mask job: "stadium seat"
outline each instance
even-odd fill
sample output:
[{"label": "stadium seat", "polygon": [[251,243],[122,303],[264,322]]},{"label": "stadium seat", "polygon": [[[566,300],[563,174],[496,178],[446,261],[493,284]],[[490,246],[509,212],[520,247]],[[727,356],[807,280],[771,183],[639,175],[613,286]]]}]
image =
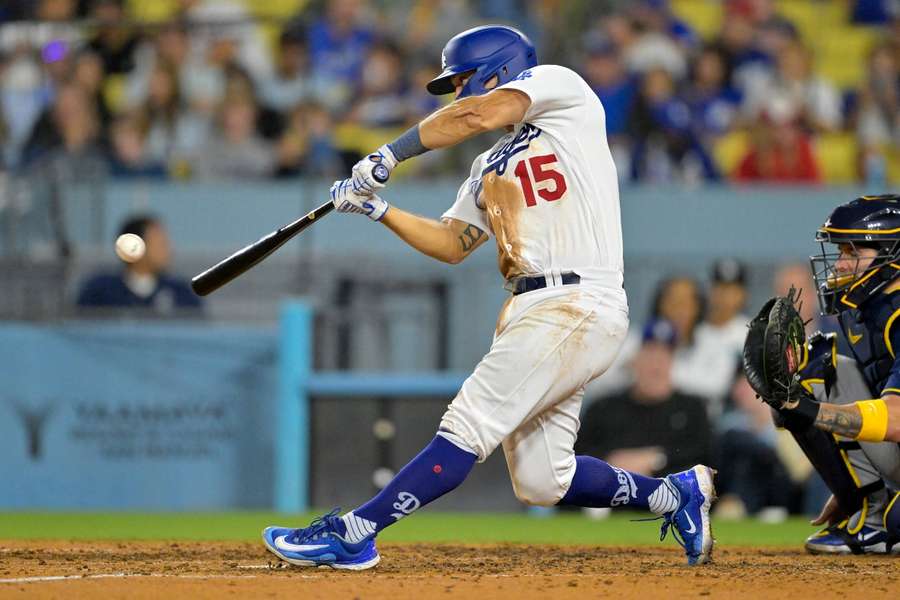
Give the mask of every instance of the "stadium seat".
[{"label": "stadium seat", "polygon": [[723,136],[716,141],[713,146],[713,156],[716,163],[723,173],[732,173],[737,167],[741,160],[747,152],[749,147],[749,134],[745,131],[740,130],[731,132]]},{"label": "stadium seat", "polygon": [[900,147],[896,146],[890,146],[887,151],[887,175],[889,183],[894,186],[900,186]]},{"label": "stadium seat", "polygon": [[863,27],[840,26],[823,28],[814,45],[817,72],[842,89],[857,87],[864,81],[868,54],[878,39],[878,31]]},{"label": "stadium seat", "polygon": [[815,140],[814,149],[815,156],[825,182],[831,184],[844,184],[856,182],[859,178],[857,162],[858,158],[858,150],[855,136],[850,133],[832,133],[821,135]]},{"label": "stadium seat", "polygon": [[140,22],[155,23],[163,22],[171,19],[176,13],[178,9],[178,0],[154,0],[152,3],[145,0],[127,0],[126,7],[127,14],[133,19]]},{"label": "stadium seat", "polygon": [[717,35],[721,27],[723,16],[723,8],[721,0],[672,0],[671,9],[676,16],[687,23],[705,40],[711,40]]}]

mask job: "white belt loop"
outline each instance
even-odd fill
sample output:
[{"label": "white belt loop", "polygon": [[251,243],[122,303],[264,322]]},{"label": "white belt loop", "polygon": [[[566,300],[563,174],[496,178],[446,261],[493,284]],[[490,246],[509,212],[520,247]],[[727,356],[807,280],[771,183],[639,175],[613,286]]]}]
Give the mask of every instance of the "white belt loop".
[{"label": "white belt loop", "polygon": [[554,285],[553,273],[551,269],[545,269],[543,272],[544,280],[545,278],[546,287],[550,287]]}]

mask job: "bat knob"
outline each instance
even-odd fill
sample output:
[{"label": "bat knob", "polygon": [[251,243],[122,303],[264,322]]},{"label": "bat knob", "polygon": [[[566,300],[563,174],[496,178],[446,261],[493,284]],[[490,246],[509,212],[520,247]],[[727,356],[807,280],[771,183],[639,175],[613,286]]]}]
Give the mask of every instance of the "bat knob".
[{"label": "bat knob", "polygon": [[390,176],[390,173],[386,166],[378,164],[373,167],[372,171],[372,175],[374,179],[378,182],[383,184],[387,182]]}]

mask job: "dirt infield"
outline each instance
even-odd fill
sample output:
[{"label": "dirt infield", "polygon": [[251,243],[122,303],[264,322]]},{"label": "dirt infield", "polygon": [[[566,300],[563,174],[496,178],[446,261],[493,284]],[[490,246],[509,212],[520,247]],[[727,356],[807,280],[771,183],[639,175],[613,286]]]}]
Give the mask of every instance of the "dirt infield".
[{"label": "dirt infield", "polygon": [[866,599],[897,598],[900,587],[900,557],[811,557],[798,550],[735,548],[717,549],[714,564],[692,569],[684,564],[680,549],[666,546],[629,548],[508,545],[381,545],[382,562],[376,569],[360,573],[340,572],[327,569],[285,568],[257,543],[152,542],[52,542],[0,541],[0,598],[119,598],[181,598],[264,597],[392,599],[467,598],[581,598],[614,597],[618,600],[659,597],[766,598],[828,598],[864,588]]}]

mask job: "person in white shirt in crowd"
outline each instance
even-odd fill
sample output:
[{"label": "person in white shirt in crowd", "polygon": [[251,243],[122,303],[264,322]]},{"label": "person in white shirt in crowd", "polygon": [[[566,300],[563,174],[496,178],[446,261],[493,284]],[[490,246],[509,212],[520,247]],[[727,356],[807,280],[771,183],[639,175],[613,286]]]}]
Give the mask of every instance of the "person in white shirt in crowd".
[{"label": "person in white shirt in crowd", "polygon": [[726,258],[717,260],[713,266],[707,309],[703,320],[694,331],[693,343],[688,347],[684,347],[677,357],[673,375],[674,382],[681,390],[705,397],[711,417],[721,415],[723,402],[730,388],[734,374],[734,366],[741,353],[746,335],[749,317],[743,313],[747,298],[746,283],[747,275],[745,266],[736,260]]}]

